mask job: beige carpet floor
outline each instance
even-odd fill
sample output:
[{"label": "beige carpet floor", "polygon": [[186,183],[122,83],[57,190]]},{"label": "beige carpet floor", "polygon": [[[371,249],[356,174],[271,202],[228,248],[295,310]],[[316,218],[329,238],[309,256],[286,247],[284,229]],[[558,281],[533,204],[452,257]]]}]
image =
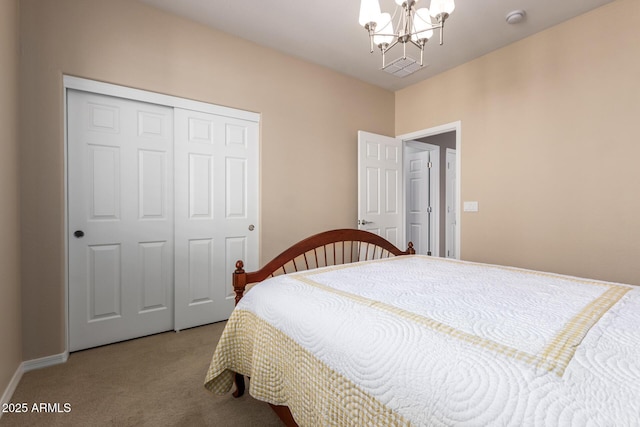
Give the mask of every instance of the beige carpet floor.
[{"label": "beige carpet floor", "polygon": [[[229,395],[213,395],[202,386],[213,351],[226,323],[222,322],[178,332],[169,332],[83,351],[72,353],[67,363],[25,373],[12,398],[12,403],[28,403],[29,413],[4,413],[0,419],[0,427],[22,426],[282,426],[280,422],[267,404],[254,399],[247,394],[238,400]],[[71,405],[69,413],[45,413],[31,412],[34,403],[58,404],[63,411],[65,402]]]}]

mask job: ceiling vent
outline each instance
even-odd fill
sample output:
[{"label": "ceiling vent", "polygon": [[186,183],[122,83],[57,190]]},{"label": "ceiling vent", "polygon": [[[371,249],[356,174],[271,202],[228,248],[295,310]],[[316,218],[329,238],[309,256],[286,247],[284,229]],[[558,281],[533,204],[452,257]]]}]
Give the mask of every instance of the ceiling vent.
[{"label": "ceiling vent", "polygon": [[382,70],[386,72],[400,78],[405,77],[414,73],[422,68],[426,68],[428,64],[421,66],[416,60],[412,58],[407,56],[405,59],[401,57],[397,59],[386,65]]}]

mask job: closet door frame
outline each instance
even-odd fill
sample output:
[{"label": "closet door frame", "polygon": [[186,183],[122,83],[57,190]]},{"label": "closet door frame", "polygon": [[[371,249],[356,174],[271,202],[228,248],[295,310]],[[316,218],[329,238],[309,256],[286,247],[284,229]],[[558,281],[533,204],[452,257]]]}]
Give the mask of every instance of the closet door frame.
[{"label": "closet door frame", "polygon": [[[68,144],[67,121],[67,90],[71,89],[155,104],[171,107],[197,111],[254,122],[260,124],[260,114],[216,105],[158,93],[117,85],[71,76],[63,75],[64,145],[64,210],[64,231],[65,235],[64,244],[65,261],[64,265],[65,285],[64,311],[65,315],[65,351],[63,357],[66,361],[69,353],[69,239],[70,232],[68,221],[69,216],[68,195]],[[258,184],[257,189],[257,237],[258,257],[260,249],[261,223],[260,206],[260,189]],[[260,145],[258,140],[257,154],[260,159]],[[259,175],[259,170],[255,172]]]}]

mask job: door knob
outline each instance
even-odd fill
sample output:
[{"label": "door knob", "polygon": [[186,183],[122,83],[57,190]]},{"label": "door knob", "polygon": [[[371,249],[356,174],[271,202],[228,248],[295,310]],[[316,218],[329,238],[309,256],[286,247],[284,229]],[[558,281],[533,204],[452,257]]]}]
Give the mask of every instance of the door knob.
[{"label": "door knob", "polygon": [[76,238],[82,238],[84,236],[84,232],[81,230],[77,230],[73,233]]}]

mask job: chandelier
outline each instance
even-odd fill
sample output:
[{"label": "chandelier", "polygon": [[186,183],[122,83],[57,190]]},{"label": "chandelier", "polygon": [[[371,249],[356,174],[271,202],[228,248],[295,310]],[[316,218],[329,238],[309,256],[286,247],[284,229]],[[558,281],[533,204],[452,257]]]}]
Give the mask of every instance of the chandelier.
[{"label": "chandelier", "polygon": [[[370,50],[372,54],[376,45],[382,53],[382,69],[384,70],[392,64],[398,66],[398,62],[406,62],[401,67],[414,65],[412,70],[397,75],[403,76],[415,71],[424,65],[424,48],[429,39],[433,36],[434,30],[439,29],[440,46],[443,44],[443,37],[444,23],[455,8],[454,0],[431,0],[430,8],[417,8],[416,4],[421,0],[395,0],[397,6],[393,16],[388,13],[382,13],[378,0],[361,0],[359,22],[368,32],[370,40]],[[403,56],[388,64],[386,60],[386,53],[398,44],[403,46]],[[420,49],[420,58],[419,67],[415,67],[416,61],[407,57],[407,47],[409,43]],[[406,64],[409,59],[410,64]]]}]

